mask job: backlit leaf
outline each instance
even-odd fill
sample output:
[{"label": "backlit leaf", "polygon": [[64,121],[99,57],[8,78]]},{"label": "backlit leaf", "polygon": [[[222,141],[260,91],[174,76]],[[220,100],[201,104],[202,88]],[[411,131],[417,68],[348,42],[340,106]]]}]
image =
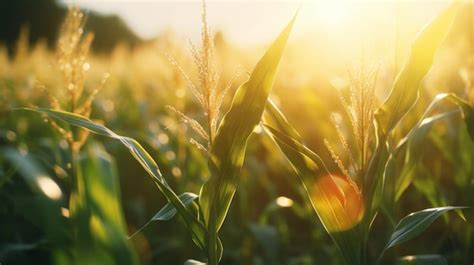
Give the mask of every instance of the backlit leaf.
[{"label": "backlit leaf", "polygon": [[[154,221],[164,221],[169,220],[175,216],[177,212],[175,207],[169,202],[151,219]],[[180,199],[185,206],[187,206],[193,202],[193,201],[199,196],[193,193],[188,192],[180,195],[179,196]]]},{"label": "backlit leaf", "polygon": [[306,191],[307,197],[321,222],[332,237],[337,245],[346,264],[360,264],[361,258],[360,237],[358,223],[363,214],[363,210],[355,213],[350,211],[354,209],[363,209],[359,192],[356,187],[352,185],[351,181],[344,177],[332,176],[327,169],[320,157],[303,144],[297,132],[273,103],[269,102],[266,109],[265,120],[272,123],[273,127],[267,124],[265,125],[265,129],[293,167]]},{"label": "backlit leaf", "polygon": [[[223,223],[238,185],[240,173],[244,160],[247,142],[254,129],[260,122],[268,96],[272,87],[280,60],[296,16],[290,22],[273,43],[255,67],[248,81],[238,88],[234,96],[230,109],[224,116],[210,150],[209,167],[211,174],[210,178],[202,187],[199,198],[204,221],[208,226],[210,238],[210,247],[217,247],[217,241],[213,237],[219,230]],[[214,264],[221,257],[215,257],[215,253],[211,255],[209,263]]]},{"label": "backlit leaf", "polygon": [[380,135],[386,135],[397,126],[400,121],[412,107],[418,98],[420,83],[431,67],[435,53],[447,35],[456,16],[459,3],[455,2],[446,9],[425,28],[418,36],[412,45],[410,56],[400,72],[397,76],[392,88],[390,94],[384,103],[375,113],[378,129]]},{"label": "backlit leaf", "polygon": [[439,217],[444,213],[451,210],[466,208],[464,207],[445,206],[445,207],[431,208],[416,212],[410,214],[400,220],[386,245],[385,249],[391,248],[414,238],[421,234],[424,231]]},{"label": "backlit leaf", "polygon": [[170,202],[174,205],[178,212],[183,218],[186,224],[192,233],[194,242],[202,249],[205,250],[205,238],[207,232],[203,224],[196,219],[186,208],[174,191],[170,187],[162,175],[160,170],[157,164],[140,144],[135,140],[131,138],[118,135],[111,130],[104,126],[96,123],[85,117],[73,113],[57,110],[38,108],[23,108],[26,110],[39,112],[47,114],[52,117],[72,125],[80,127],[89,130],[94,133],[116,139],[120,141],[125,146],[151,177],[159,189],[168,200]]}]

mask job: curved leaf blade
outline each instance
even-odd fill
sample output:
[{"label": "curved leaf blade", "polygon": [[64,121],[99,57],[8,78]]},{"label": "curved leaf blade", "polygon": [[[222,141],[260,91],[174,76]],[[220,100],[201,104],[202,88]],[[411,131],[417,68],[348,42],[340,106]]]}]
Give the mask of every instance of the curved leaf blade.
[{"label": "curved leaf blade", "polygon": [[[134,237],[134,236],[138,234],[150,224],[151,222],[156,221],[167,221],[171,219],[176,215],[177,211],[173,204],[169,202],[159,210],[150,220],[137,230],[130,236],[129,235],[129,239]],[[179,194],[179,198],[181,201],[185,206],[188,206],[199,196],[193,193],[187,192],[180,195]]]},{"label": "curved leaf blade", "polygon": [[281,33],[257,64],[254,69],[248,81],[238,88],[234,96],[230,110],[224,116],[210,151],[210,162],[211,176],[208,182],[204,186],[199,198],[203,213],[205,222],[208,223],[212,214],[216,220],[216,224],[217,230],[221,227],[236,189],[238,178],[244,159],[247,142],[254,129],[259,123],[269,94],[272,87],[280,60],[288,38],[295,20],[296,15]]},{"label": "curved leaf blade", "polygon": [[440,120],[452,115],[458,111],[451,111],[442,113],[429,117],[427,117],[433,109],[439,105],[443,100],[447,100],[457,105],[460,109],[470,137],[474,140],[474,108],[466,101],[451,93],[442,93],[437,95],[425,112],[421,119],[413,128],[404,139],[401,140],[397,147],[396,152],[400,152],[401,149],[405,148],[406,157],[405,162],[405,166],[400,176],[396,181],[395,188],[395,200],[399,199],[412,180],[413,176],[411,172],[414,168],[415,164],[421,159],[420,149],[418,147],[421,142],[426,136],[433,124]]},{"label": "curved leaf blade", "polygon": [[268,96],[273,85],[278,66],[296,17],[296,14],[266,52],[256,65],[248,81],[239,87],[235,94],[229,111],[225,114],[219,127],[215,138],[210,149],[208,164],[210,172],[210,179],[202,186],[199,198],[203,221],[207,225],[209,234],[208,244],[210,249],[209,258],[209,264],[216,264],[222,256],[222,248],[218,239],[217,235],[224,221],[237,188],[240,172],[243,165],[248,140],[252,134],[254,129],[260,122]]},{"label": "curved leaf blade", "polygon": [[70,210],[73,223],[78,232],[79,256],[87,254],[97,259],[97,263],[107,263],[106,259],[100,260],[104,254],[113,260],[113,264],[138,264],[138,259],[134,249],[126,237],[126,227],[125,218],[122,210],[120,188],[115,160],[99,145],[91,145],[86,149],[87,155],[79,159],[80,168],[77,173],[76,178],[83,188],[79,188],[75,191],[74,198],[71,202]]},{"label": "curved leaf blade", "polygon": [[[320,157],[304,145],[296,129],[290,124],[276,105],[269,101],[266,107],[265,120],[272,123],[273,127],[267,124],[263,127],[287,159],[299,178],[306,192],[307,197],[319,219],[333,239],[339,249],[345,264],[360,264],[361,255],[359,226],[346,230],[340,226],[339,232],[329,231],[328,227],[335,226],[331,222],[336,221],[337,226],[345,222],[339,218],[345,218],[346,216],[337,215],[339,209],[343,208],[342,203],[338,200],[332,200],[333,197],[345,198],[345,194],[337,188],[330,191],[326,187],[336,187],[337,183],[329,183],[324,187],[320,187],[314,185],[319,176],[324,176],[330,173]],[[321,198],[325,198],[327,201],[319,200],[317,206],[313,198],[313,192],[318,193]],[[331,209],[323,212],[333,214],[327,216],[317,209]],[[330,181],[330,178],[325,181]]]},{"label": "curved leaf blade", "polygon": [[414,171],[417,164],[421,161],[422,157],[422,149],[418,148],[421,145],[435,123],[441,120],[452,116],[455,112],[452,111],[448,112],[442,113],[426,118],[422,119],[420,123],[412,129],[408,135],[403,139],[401,143],[397,148],[396,152],[401,149],[405,149],[405,164],[403,168],[399,178],[396,179],[395,186],[395,200],[398,201],[401,196],[411,183],[413,179]]},{"label": "curved leaf blade", "polygon": [[148,153],[135,139],[119,135],[108,128],[102,125],[95,123],[91,120],[83,116],[73,113],[57,110],[41,108],[21,108],[24,110],[39,112],[72,125],[86,129],[94,133],[118,140],[127,148],[132,155],[148,173],[167,200],[172,203],[184,220],[187,226],[192,233],[194,242],[202,249],[206,249],[205,239],[207,234],[207,230],[203,224],[189,212],[174,191],[170,187],[162,175],[160,169],[156,163]]},{"label": "curved leaf blade", "polygon": [[474,106],[470,105],[468,102],[451,93],[445,93],[437,95],[437,100],[440,100],[445,98],[449,100],[458,106],[459,106],[463,114],[463,118],[465,123],[468,130],[468,132],[472,140],[474,141]]},{"label": "curved leaf blade", "polygon": [[[154,221],[166,221],[171,219],[176,215],[177,211],[173,204],[169,202],[153,216],[151,220]],[[191,204],[197,197],[198,199],[198,195],[195,194],[190,192],[187,192],[180,195],[179,194],[179,198],[185,206],[187,206]]]},{"label": "curved leaf blade", "polygon": [[386,245],[385,250],[403,243],[416,237],[424,231],[439,217],[444,213],[451,210],[462,209],[467,207],[447,206],[443,207],[431,208],[416,212],[410,214],[400,220]]},{"label": "curved leaf blade", "polygon": [[432,64],[435,53],[447,35],[456,16],[459,4],[457,1],[452,4],[433,20],[418,36],[413,44],[409,58],[397,76],[389,95],[381,107],[375,112],[375,118],[377,122],[377,126],[380,136],[386,135],[391,132],[412,107],[418,98],[419,90],[419,84],[430,69]]}]

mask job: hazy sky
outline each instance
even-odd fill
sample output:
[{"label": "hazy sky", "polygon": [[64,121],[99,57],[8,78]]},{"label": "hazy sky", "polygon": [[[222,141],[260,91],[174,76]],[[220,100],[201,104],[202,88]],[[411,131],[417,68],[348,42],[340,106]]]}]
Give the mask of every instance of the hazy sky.
[{"label": "hazy sky", "polygon": [[[357,38],[367,41],[383,33],[392,34],[395,30],[395,18],[398,11],[402,33],[410,35],[436,15],[446,4],[449,0],[421,0],[399,1],[387,0],[383,1],[339,0],[286,1],[264,0],[253,1],[249,0],[215,0],[207,2],[208,10],[208,21],[214,31],[223,30],[226,36],[233,42],[248,44],[267,42],[274,38],[277,34],[301,6],[294,32],[296,38],[308,35],[315,31],[328,33],[328,38],[340,38],[343,43]],[[143,37],[149,38],[164,30],[170,29],[174,31],[180,36],[193,39],[199,38],[200,30],[201,2],[197,0],[177,1],[163,1],[153,0],[141,1],[123,0],[119,1],[107,0],[75,0],[81,7],[104,13],[120,15],[130,27]]]}]

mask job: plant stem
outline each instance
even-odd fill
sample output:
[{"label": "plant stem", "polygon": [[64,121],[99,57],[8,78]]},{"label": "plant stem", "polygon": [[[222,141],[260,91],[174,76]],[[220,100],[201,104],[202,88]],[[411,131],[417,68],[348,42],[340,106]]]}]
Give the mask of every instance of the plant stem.
[{"label": "plant stem", "polygon": [[[208,111],[207,109],[208,115],[207,114],[208,122],[207,120],[208,125],[209,139],[208,144],[209,142],[209,146],[208,150],[210,151],[211,146],[212,148],[214,134],[213,129],[212,122],[213,118],[211,113],[211,109],[209,109]],[[210,104],[209,102],[208,104]]]},{"label": "plant stem", "polygon": [[364,227],[362,233],[361,252],[361,264],[363,265],[367,264],[367,250],[368,238],[370,229],[370,226]]},{"label": "plant stem", "polygon": [[69,207],[72,219],[76,215],[78,195],[79,189],[81,184],[79,183],[79,179],[78,158],[78,150],[76,150],[75,145],[73,140],[69,144],[71,151],[71,160],[70,162],[72,174],[71,189],[71,193],[69,203]]},{"label": "plant stem", "polygon": [[218,260],[217,245],[218,244],[217,239],[217,234],[216,223],[215,212],[213,209],[213,205],[211,209],[211,214],[209,222],[208,237],[208,259],[209,265],[216,265],[218,264]]}]

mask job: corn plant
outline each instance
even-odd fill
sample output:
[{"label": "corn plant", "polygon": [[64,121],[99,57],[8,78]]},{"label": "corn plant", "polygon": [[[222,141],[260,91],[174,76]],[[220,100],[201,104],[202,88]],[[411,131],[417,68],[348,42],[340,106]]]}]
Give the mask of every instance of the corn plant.
[{"label": "corn plant", "polygon": [[383,187],[388,178],[396,178],[395,194],[400,195],[410,182],[392,163],[398,153],[407,152],[409,159],[406,163],[414,163],[418,156],[414,153],[423,151],[417,150],[416,142],[423,138],[432,123],[449,116],[453,113],[446,113],[430,116],[434,106],[442,99],[448,99],[460,105],[472,136],[472,107],[453,95],[444,94],[437,97],[414,127],[398,143],[394,133],[401,121],[410,111],[417,100],[421,81],[430,69],[436,51],[447,34],[456,16],[459,3],[453,3],[425,28],[413,43],[409,58],[395,79],[390,93],[383,104],[376,109],[372,97],[375,76],[373,72],[363,73],[351,84],[356,87],[351,92],[350,103],[343,102],[351,119],[357,148],[352,153],[345,137],[336,125],[343,149],[350,158],[351,166],[347,167],[327,142],[326,143],[342,174],[331,173],[320,156],[305,146],[300,135],[273,103],[267,104],[265,129],[293,167],[306,191],[307,196],[325,229],[331,236],[338,247],[345,264],[369,264],[380,263],[385,252],[391,248],[416,237],[423,231],[438,217],[448,210],[459,210],[460,207],[450,206],[426,209],[409,215],[400,220],[386,244],[375,259],[368,255],[367,248],[371,226],[381,207],[384,192],[393,187]]},{"label": "corn plant", "polygon": [[[260,122],[263,111],[274,80],[279,62],[294,22],[294,17],[285,28],[256,65],[247,82],[241,85],[236,91],[230,109],[218,124],[216,112],[208,112],[209,122],[208,141],[208,163],[210,174],[209,178],[200,191],[198,203],[194,202],[198,196],[193,193],[184,193],[178,196],[162,174],[157,164],[144,148],[134,139],[119,135],[106,127],[94,122],[85,116],[73,111],[65,111],[57,109],[31,108],[26,109],[45,114],[49,117],[67,124],[87,130],[91,132],[118,140],[125,146],[151,177],[159,190],[169,202],[149,221],[168,220],[177,214],[181,217],[189,231],[195,244],[206,254],[208,264],[217,264],[222,257],[223,249],[218,233],[224,221],[239,182],[239,176],[244,160],[247,142],[254,129]],[[215,111],[209,99],[218,99],[215,94],[211,97],[211,90],[204,90],[207,94],[196,94],[206,109]],[[207,50],[204,50],[204,57],[199,59],[204,65],[203,69],[209,70]],[[209,79],[203,79],[204,87],[215,85],[208,83]],[[203,39],[209,41],[206,29]]]},{"label": "corn plant", "polygon": [[[66,212],[65,216],[69,219],[70,227],[63,228],[70,231],[72,235],[71,239],[66,241],[68,246],[63,252],[59,251],[55,258],[56,262],[66,264],[86,263],[91,264],[136,264],[137,260],[136,255],[129,242],[123,235],[125,231],[125,223],[122,211],[120,207],[120,191],[117,185],[117,174],[113,159],[98,144],[94,148],[88,147],[86,153],[80,153],[88,138],[89,134],[87,130],[72,127],[57,122],[44,115],[44,119],[68,143],[70,154],[70,160],[68,164],[69,174],[69,190],[68,207],[64,208]],[[93,39],[92,32],[84,36],[85,15],[76,7],[70,6],[64,22],[61,28],[57,45],[57,64],[62,75],[64,82],[59,94],[55,95],[43,87],[52,110],[60,111],[66,110],[77,115],[89,117],[92,110],[93,101],[96,95],[104,86],[109,74],[105,74],[101,82],[93,90],[87,90],[85,86],[86,74],[90,67],[88,60],[89,49]],[[41,178],[43,170],[34,165],[30,158],[21,156],[12,150],[7,150],[7,158],[17,165],[30,164],[32,168],[21,173],[30,179]],[[50,207],[57,208],[57,204],[53,202]],[[103,191],[105,195],[98,193],[99,189]]]}]

